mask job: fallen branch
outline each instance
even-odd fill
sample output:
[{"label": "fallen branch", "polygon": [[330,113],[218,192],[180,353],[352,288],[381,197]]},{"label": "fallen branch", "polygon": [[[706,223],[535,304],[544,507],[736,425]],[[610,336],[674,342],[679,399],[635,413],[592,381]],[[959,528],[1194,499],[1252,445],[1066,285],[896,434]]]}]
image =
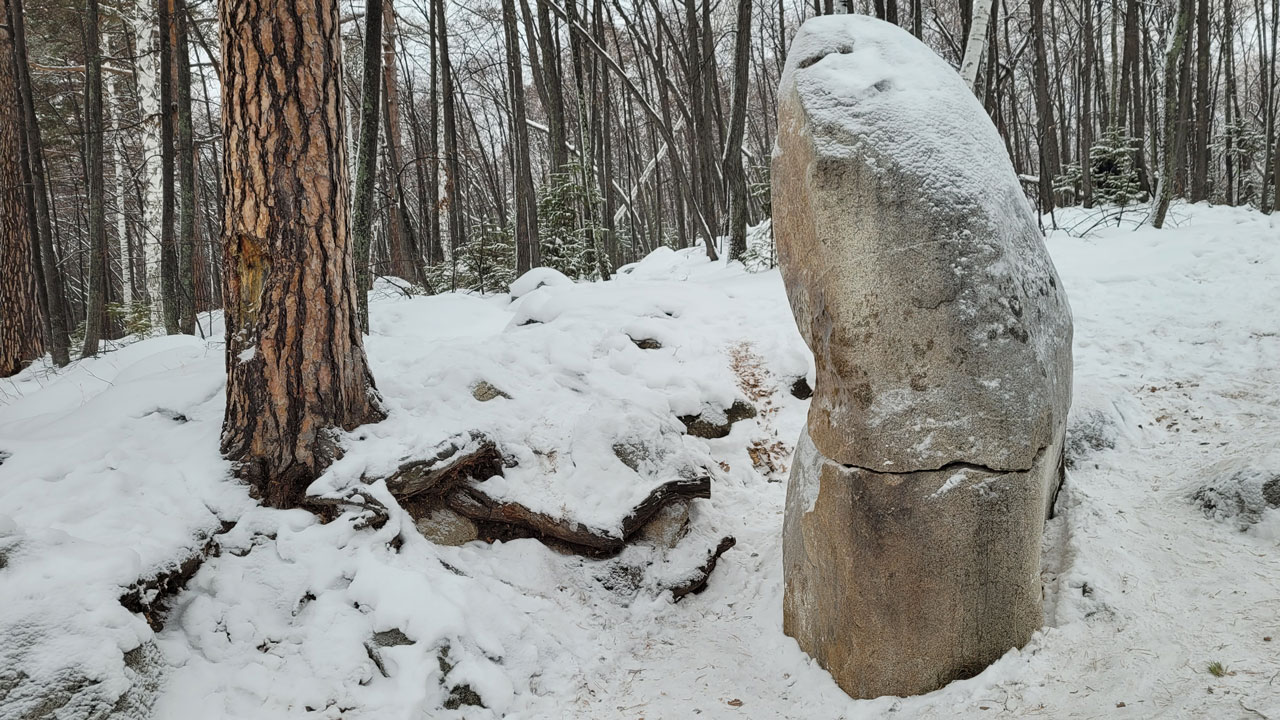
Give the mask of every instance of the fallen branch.
[{"label": "fallen branch", "polygon": [[[60,73],[74,73],[83,74],[87,71],[85,65],[52,66],[31,62],[29,65],[30,69],[37,72]],[[103,72],[112,73],[126,77],[132,77],[133,73],[129,70],[104,64],[100,67]]]}]

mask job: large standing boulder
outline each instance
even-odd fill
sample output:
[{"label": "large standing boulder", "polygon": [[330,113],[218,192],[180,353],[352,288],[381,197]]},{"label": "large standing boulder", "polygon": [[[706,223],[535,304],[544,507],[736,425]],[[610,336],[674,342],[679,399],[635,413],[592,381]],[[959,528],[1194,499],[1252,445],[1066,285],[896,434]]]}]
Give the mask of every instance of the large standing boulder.
[{"label": "large standing boulder", "polygon": [[1061,476],[1063,438],[1071,391],[1071,318],[1067,300],[1001,140],[983,109],[951,67],[906,31],[882,21],[851,15],[813,18],[802,26],[791,47],[779,92],[779,130],[772,168],[774,225],[783,277],[799,329],[816,357],[816,387],[788,489],[784,531],[784,629],[854,697],[918,694],[976,673],[1010,649],[1024,644],[1041,623],[1039,557],[1042,528]]}]

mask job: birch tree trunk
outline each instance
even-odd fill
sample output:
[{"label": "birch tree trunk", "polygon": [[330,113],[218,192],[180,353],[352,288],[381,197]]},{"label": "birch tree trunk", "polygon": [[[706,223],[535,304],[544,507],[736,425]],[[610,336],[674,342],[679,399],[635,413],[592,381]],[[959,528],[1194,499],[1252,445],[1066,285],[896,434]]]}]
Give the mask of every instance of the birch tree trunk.
[{"label": "birch tree trunk", "polygon": [[114,74],[108,88],[108,103],[111,109],[112,125],[116,134],[112,145],[115,194],[115,220],[121,279],[121,302],[128,305],[133,303],[132,268],[125,200],[125,184],[124,179],[127,171],[124,159],[123,143],[126,130],[122,126],[120,106],[122,97],[127,90],[120,75]]},{"label": "birch tree trunk", "polygon": [[1210,60],[1210,19],[1209,0],[1197,0],[1196,21],[1196,43],[1195,120],[1190,187],[1190,201],[1196,202],[1206,199],[1208,195],[1208,179],[1210,159],[1210,123],[1214,111],[1210,99],[1212,91],[1209,78]]},{"label": "birch tree trunk", "polygon": [[971,91],[975,89],[977,76],[983,57],[986,53],[986,46],[988,34],[988,25],[990,20],[993,0],[976,0],[973,6],[973,16],[970,27],[960,73],[965,83]]},{"label": "birch tree trunk", "polygon": [[223,181],[226,198],[223,229],[226,328],[227,402],[221,449],[236,465],[237,474],[254,485],[266,503],[279,507],[297,505],[308,486],[339,453],[333,433],[384,417],[365,355],[356,310],[355,270],[348,224],[348,192],[342,104],[338,5],[336,0],[221,0],[222,130],[225,146]]},{"label": "birch tree trunk", "polygon": [[161,152],[159,66],[157,51],[157,19],[148,0],[137,0],[131,21],[137,58],[134,65],[141,122],[141,172],[143,179],[141,214],[142,231],[139,235],[143,246],[145,284],[150,301],[150,319],[153,329],[164,325],[160,235],[157,227],[160,223],[162,199],[162,171],[159,159]]}]

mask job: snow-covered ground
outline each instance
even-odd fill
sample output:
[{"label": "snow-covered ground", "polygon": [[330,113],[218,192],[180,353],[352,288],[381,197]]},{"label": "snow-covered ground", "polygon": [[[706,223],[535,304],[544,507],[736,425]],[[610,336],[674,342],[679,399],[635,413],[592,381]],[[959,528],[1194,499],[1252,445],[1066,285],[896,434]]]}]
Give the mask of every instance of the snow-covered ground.
[{"label": "snow-covered ground", "polygon": [[[1280,475],[1280,222],[1245,210],[1177,207],[1171,229],[1094,226],[1100,214],[1059,212],[1058,223],[1090,234],[1052,233],[1048,242],[1075,313],[1075,395],[1071,425],[1074,465],[1045,538],[1045,629],[980,675],[923,697],[852,701],[781,632],[781,524],[788,457],[808,409],[788,388],[811,364],[789,313],[777,271],[749,274],[688,252],[659,252],[609,283],[516,288],[521,297],[374,297],[368,355],[391,417],[348,438],[348,453],[312,488],[317,494],[358,488],[391,504],[382,476],[453,434],[481,430],[500,440],[519,468],[485,484],[487,491],[606,530],[656,481],[695,467],[712,474],[713,498],[695,501],[691,534],[672,551],[637,544],[614,559],[591,560],[555,552],[532,540],[441,548],[422,538],[402,512],[380,529],[365,528],[351,515],[323,525],[307,512],[259,509],[233,481],[216,447],[223,406],[222,342],[180,336],[144,340],[57,372],[38,366],[0,385],[0,717],[311,718],[707,718],[1196,717],[1280,717],[1280,510],[1249,517],[1207,512],[1190,497],[1206,484],[1228,495],[1236,480]],[[160,632],[117,602],[130,582],[191,555],[216,532],[218,548],[178,596]],[[703,593],[674,604],[660,580],[704,555],[707,544],[726,533],[737,537]],[[736,399],[752,400],[760,412],[720,440],[684,437],[676,417],[724,407]],[[638,472],[608,450],[619,442],[655,449]],[[443,709],[447,700],[465,685],[485,704]],[[471,392],[481,379],[507,394],[482,403]]]}]

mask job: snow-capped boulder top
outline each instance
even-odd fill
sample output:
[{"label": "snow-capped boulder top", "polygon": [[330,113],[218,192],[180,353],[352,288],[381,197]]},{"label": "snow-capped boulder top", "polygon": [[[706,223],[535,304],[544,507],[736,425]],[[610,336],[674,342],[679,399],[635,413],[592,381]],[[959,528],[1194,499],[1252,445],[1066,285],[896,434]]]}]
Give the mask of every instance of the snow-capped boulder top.
[{"label": "snow-capped boulder top", "polygon": [[914,176],[918,191],[939,208],[995,210],[991,197],[1020,200],[1007,209],[1006,220],[1034,221],[1020,188],[1004,144],[979,102],[950,65],[907,31],[895,25],[862,15],[834,15],[812,18],[804,23],[794,39],[780,83],[780,98],[795,94],[803,102],[805,122],[821,154],[863,160],[873,173],[904,171]]},{"label": "snow-capped boulder top", "polygon": [[882,471],[911,472],[963,461],[1001,470],[1028,470],[1037,454],[1060,438],[1071,393],[1071,318],[1067,300],[996,129],[954,69],[903,29],[865,16],[813,17],[800,28],[790,51],[779,92],[779,133],[772,164],[774,223],[783,275],[797,324],[816,357],[817,381],[808,426],[818,451],[834,461]]},{"label": "snow-capped boulder top", "polygon": [[539,288],[546,286],[556,287],[573,285],[574,281],[562,273],[550,267],[538,267],[528,271],[512,282],[510,286],[510,294],[513,300],[519,298]]}]

